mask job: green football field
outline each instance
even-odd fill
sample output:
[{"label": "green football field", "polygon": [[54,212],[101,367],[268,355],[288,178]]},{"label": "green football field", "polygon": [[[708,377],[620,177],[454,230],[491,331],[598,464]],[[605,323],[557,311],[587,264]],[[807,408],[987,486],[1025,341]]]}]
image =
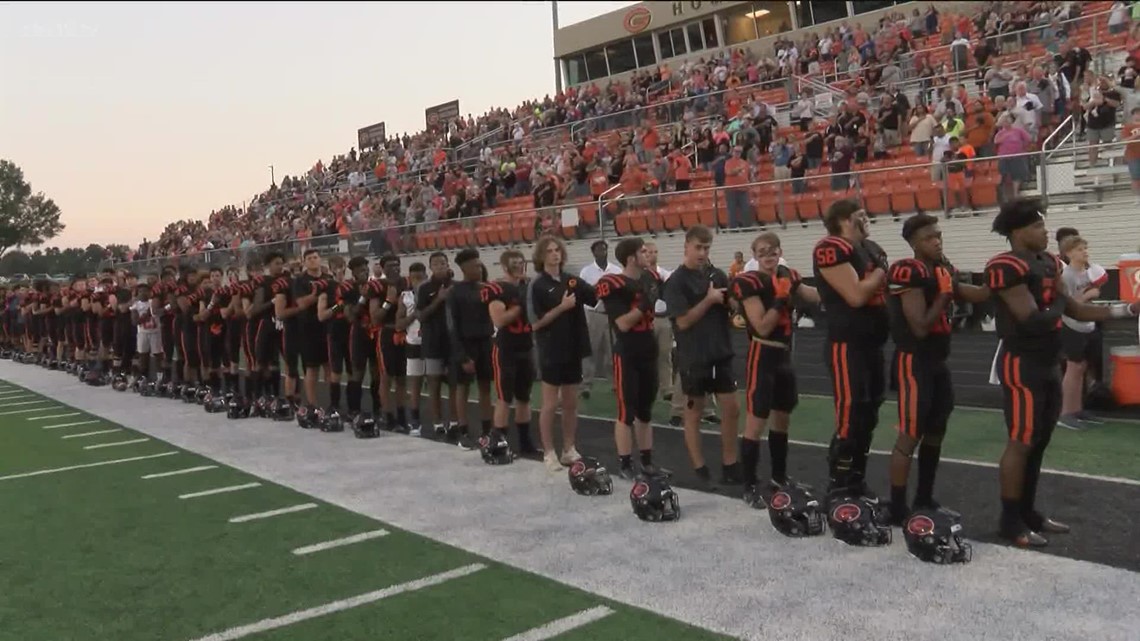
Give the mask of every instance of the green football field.
[{"label": "green football field", "polygon": [[622,605],[398,529],[222,465],[12,385],[0,381],[0,542],[0,570],[5,582],[0,604],[0,639],[7,641],[102,641],[229,639],[445,640],[556,639],[695,640],[724,638],[649,612]]}]

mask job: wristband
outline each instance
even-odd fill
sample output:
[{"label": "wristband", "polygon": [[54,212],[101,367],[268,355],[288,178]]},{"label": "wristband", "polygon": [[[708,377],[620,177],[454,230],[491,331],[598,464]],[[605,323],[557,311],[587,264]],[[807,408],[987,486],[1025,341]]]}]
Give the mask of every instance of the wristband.
[{"label": "wristband", "polygon": [[393,305],[388,301],[385,300],[382,305],[382,308],[386,311],[391,309]]},{"label": "wristband", "polygon": [[1120,303],[1114,303],[1109,306],[1110,314],[1111,318],[1115,319],[1130,318],[1133,316],[1131,308],[1131,304],[1122,302]]}]

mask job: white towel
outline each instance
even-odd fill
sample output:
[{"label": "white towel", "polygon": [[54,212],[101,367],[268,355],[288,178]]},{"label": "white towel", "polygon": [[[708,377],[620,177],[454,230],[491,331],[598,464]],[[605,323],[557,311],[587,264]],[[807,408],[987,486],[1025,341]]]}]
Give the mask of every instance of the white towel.
[{"label": "white towel", "polygon": [[992,362],[989,383],[992,385],[1000,385],[1000,381],[998,373],[998,362],[999,356],[1002,350],[1002,341],[999,340]]}]

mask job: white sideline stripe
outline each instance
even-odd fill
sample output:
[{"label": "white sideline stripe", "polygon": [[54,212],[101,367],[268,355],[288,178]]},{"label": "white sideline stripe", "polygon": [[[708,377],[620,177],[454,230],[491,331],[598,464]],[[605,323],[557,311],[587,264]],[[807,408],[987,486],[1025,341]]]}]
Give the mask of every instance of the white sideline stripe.
[{"label": "white sideline stripe", "polygon": [[179,452],[175,451],[151,455],[140,456],[121,459],[56,468],[4,476],[0,476],[0,481],[30,477],[74,470],[104,466],[162,457],[178,454]]},{"label": "white sideline stripe", "polygon": [[160,478],[191,473],[213,469],[217,468],[217,465],[207,465],[203,466],[200,466],[159,473],[147,474],[140,478],[145,480],[150,479]]},{"label": "white sideline stripe", "polygon": [[70,427],[86,425],[100,423],[100,420],[89,420],[87,421],[83,421],[60,424],[48,426],[44,426],[42,429],[46,430]]},{"label": "white sideline stripe", "polygon": [[27,390],[18,388],[4,388],[0,392],[0,396],[7,396],[13,394],[23,393]]},{"label": "white sideline stripe", "polygon": [[32,397],[32,394],[24,393],[20,393],[20,390],[15,392],[0,393],[0,402],[6,402],[11,400]]},{"label": "white sideline stripe", "polygon": [[46,407],[16,410],[5,412],[0,412],[0,416],[6,416],[11,415],[28,413],[42,411],[50,411],[54,410],[61,409],[58,405],[53,407]]},{"label": "white sideline stripe", "polygon": [[231,641],[255,634],[284,627],[319,617],[372,603],[390,597],[431,587],[475,573],[486,568],[486,564],[477,563],[382,589],[303,610],[296,611],[282,616],[269,618],[195,639],[192,641]]},{"label": "white sideline stripe", "polygon": [[48,403],[49,401],[45,399],[29,401],[23,401],[15,403],[5,403],[3,407],[16,407],[21,406],[41,404]]},{"label": "white sideline stripe", "polygon": [[141,443],[149,441],[149,438],[141,438],[125,441],[108,443],[86,446],[82,449],[87,450],[96,449]]},{"label": "white sideline stripe", "polygon": [[503,640],[504,641],[545,641],[594,622],[613,614],[613,610],[605,606],[597,606],[550,622],[542,626],[531,629]]},{"label": "white sideline stripe", "polygon": [[30,421],[34,421],[73,417],[82,414],[79,412],[72,412],[70,413],[59,414],[36,417],[31,417],[24,420]]},{"label": "white sideline stripe", "polygon": [[245,484],[218,488],[180,495],[178,499],[188,499],[219,494],[232,492],[259,487],[262,485],[258,482],[254,482]]},{"label": "white sideline stripe", "polygon": [[[1090,474],[1072,471],[1043,468],[1040,472],[1047,474],[1133,486],[1140,486],[1140,480],[1120,477]],[[958,464],[992,469],[996,469],[1000,466],[994,462],[970,460],[942,457],[940,461]],[[789,444],[819,448],[828,448],[830,444],[790,439]],[[578,418],[612,423],[613,419],[601,416],[583,414],[579,414]],[[667,424],[651,423],[651,427],[676,431],[683,431],[683,427],[677,427]],[[891,451],[872,449],[869,453],[879,455],[889,455]],[[701,432],[707,434],[720,434],[719,430],[702,429]]]},{"label": "white sideline stripe", "polygon": [[70,434],[60,437],[63,439],[67,439],[78,438],[96,435],[118,432],[122,430],[122,428],[113,428],[111,429],[94,431],[76,434]]},{"label": "white sideline stripe", "polygon": [[307,503],[265,512],[242,515],[228,519],[230,523],[239,523],[262,519],[317,508],[319,504],[313,503]]},{"label": "white sideline stripe", "polygon": [[304,555],[352,544],[385,536],[389,534],[387,530],[380,529],[372,531],[358,534],[301,547],[292,550],[293,555]]}]

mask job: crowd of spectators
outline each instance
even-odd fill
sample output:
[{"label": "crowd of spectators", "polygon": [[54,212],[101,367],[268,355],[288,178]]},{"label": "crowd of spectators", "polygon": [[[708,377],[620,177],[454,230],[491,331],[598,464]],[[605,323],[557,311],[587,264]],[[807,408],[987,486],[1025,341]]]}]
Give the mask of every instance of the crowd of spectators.
[{"label": "crowd of spectators", "polygon": [[[461,219],[522,202],[538,207],[597,196],[618,183],[627,196],[691,189],[700,175],[713,185],[731,188],[752,181],[791,177],[796,194],[809,188],[802,178],[822,171],[843,175],[859,163],[905,153],[932,163],[931,179],[949,179],[957,189],[970,173],[962,164],[976,157],[1007,156],[1032,149],[1065,114],[1078,113],[1082,135],[1092,143],[1113,140],[1117,109],[1127,112],[1135,102],[1136,59],[1108,77],[1093,74],[1091,53],[1068,35],[1086,2],[981,2],[973,15],[951,15],[931,5],[908,16],[899,11],[883,17],[873,30],[845,21],[825,30],[803,30],[777,39],[769,57],[738,47],[632,74],[627,82],[593,82],[508,109],[493,109],[479,117],[460,117],[435,129],[390,138],[379,145],[319,162],[302,175],[287,177],[241,206],[228,206],[210,213],[206,221],[171,222],[159,239],[142,243],[135,257],[158,257],[381,229],[392,247],[400,248],[402,225],[432,230],[442,221]],[[1112,34],[1128,34],[1129,47],[1140,48],[1140,29],[1133,25],[1135,6],[1116,1],[1105,24]],[[1013,158],[998,163],[1010,194],[1029,178],[1029,162]],[[786,109],[790,126],[779,126],[772,90],[793,99]],[[825,82],[834,101],[830,111],[822,110],[815,94]],[[733,207],[733,225],[746,223],[745,202]],[[832,190],[853,185],[846,175],[832,178]]]}]

